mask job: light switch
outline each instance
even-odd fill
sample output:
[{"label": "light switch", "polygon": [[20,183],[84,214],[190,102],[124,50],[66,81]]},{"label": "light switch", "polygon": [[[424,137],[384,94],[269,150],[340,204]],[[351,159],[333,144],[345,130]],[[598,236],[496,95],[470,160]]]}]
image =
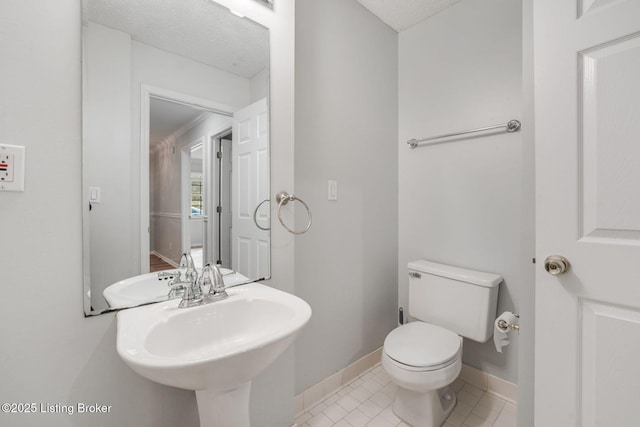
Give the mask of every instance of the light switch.
[{"label": "light switch", "polygon": [[0,191],[24,191],[24,180],[25,158],[25,147],[21,146],[17,146],[0,144]]},{"label": "light switch", "polygon": [[100,203],[101,201],[101,188],[99,187],[89,187],[89,201],[92,203]]},{"label": "light switch", "polygon": [[328,183],[328,200],[333,201],[337,201],[338,199],[338,186],[337,181],[333,180],[329,180]]}]

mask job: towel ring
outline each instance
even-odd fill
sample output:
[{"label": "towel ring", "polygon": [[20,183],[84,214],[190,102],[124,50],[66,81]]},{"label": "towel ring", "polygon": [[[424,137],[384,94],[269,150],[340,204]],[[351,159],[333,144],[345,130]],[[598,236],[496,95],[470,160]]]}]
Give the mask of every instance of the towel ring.
[{"label": "towel ring", "polygon": [[[292,194],[289,194],[284,191],[280,191],[276,196],[276,200],[278,204],[277,215],[280,222],[285,229],[291,233],[297,235],[305,233],[310,229],[312,222],[312,215],[309,207],[303,200]],[[287,204],[290,201],[298,201],[303,204],[307,211],[308,215],[308,222],[306,228],[302,231],[295,231],[286,226],[281,216],[281,207]]]},{"label": "towel ring", "polygon": [[254,211],[253,216],[253,220],[256,226],[261,230],[265,231],[269,231],[270,229],[270,227],[266,227],[266,228],[259,225],[257,221],[257,213],[259,209],[265,202],[269,202],[270,200],[271,199],[266,199],[264,200],[258,204]]}]

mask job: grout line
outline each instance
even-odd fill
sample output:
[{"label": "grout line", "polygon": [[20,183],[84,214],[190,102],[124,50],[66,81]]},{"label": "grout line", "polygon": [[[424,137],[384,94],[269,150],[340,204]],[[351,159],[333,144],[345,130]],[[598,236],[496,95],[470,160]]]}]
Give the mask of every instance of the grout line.
[{"label": "grout line", "polygon": [[[323,406],[313,411],[304,411],[296,416],[295,423],[291,427],[309,427],[319,422],[324,426],[346,426],[352,420],[348,418],[357,415],[355,422],[359,425],[381,425],[399,427],[408,427],[408,425],[394,415],[391,408],[394,400],[392,396],[386,395],[391,399],[385,399],[381,402],[373,397],[376,393],[374,393],[351,410],[342,406],[337,401],[326,404],[327,397],[335,395],[355,382],[360,381],[358,388],[363,387],[367,380],[377,377],[384,372],[379,363],[362,372],[358,377],[354,378],[317,403],[314,407]],[[445,422],[445,427],[458,426],[467,427],[471,425],[496,426],[515,426],[516,420],[513,411],[517,409],[517,405],[499,397],[494,393],[481,389],[459,377],[456,381],[459,387],[457,393],[460,397],[462,389],[467,389],[467,394],[462,394],[476,403],[471,403],[462,399],[458,399],[459,403]],[[488,404],[484,399],[485,394],[497,400],[498,408]],[[345,414],[344,416],[331,409],[333,403],[337,403]],[[387,378],[384,382],[380,381],[381,391],[393,383]],[[377,370],[376,375],[371,376],[370,372]]]},{"label": "grout line", "polygon": [[[362,376],[380,364],[381,347],[366,355],[295,396],[294,412],[297,417],[323,401],[329,396],[336,393],[357,380]],[[466,383],[474,386],[496,397],[511,403],[517,405],[517,385],[463,363],[462,371],[458,378]],[[336,388],[335,383],[338,376],[340,385]],[[345,371],[348,378],[345,382]]]},{"label": "grout line", "polygon": [[[307,411],[321,402],[329,396],[348,385],[379,364],[382,347],[380,347],[333,374],[316,384],[308,388],[301,393],[295,396],[296,407],[294,406],[296,416]],[[327,390],[327,387],[331,387],[331,381],[335,381],[336,376],[340,376],[340,386]],[[302,395],[302,409],[298,403],[300,399]],[[347,373],[347,379],[345,382],[345,373]]]}]

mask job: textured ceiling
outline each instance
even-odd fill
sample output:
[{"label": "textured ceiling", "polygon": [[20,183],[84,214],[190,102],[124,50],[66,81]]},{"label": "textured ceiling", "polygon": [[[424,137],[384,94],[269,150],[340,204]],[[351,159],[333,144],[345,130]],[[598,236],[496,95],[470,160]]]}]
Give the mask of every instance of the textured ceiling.
[{"label": "textured ceiling", "polygon": [[240,18],[230,13],[228,9],[205,0],[86,0],[84,11],[84,19],[130,34],[134,40],[174,53],[246,78],[250,78],[267,66],[269,61],[269,34],[267,29],[245,18]]},{"label": "textured ceiling", "polygon": [[428,18],[457,3],[462,0],[356,0],[360,3],[389,26],[399,32],[408,28]]}]

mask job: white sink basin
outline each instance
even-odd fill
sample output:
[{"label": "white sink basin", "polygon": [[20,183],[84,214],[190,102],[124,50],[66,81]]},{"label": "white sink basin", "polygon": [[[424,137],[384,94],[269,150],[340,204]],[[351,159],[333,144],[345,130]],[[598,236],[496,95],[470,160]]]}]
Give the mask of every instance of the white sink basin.
[{"label": "white sink basin", "polygon": [[[103,295],[110,307],[114,309],[133,307],[143,304],[154,302],[165,301],[169,292],[168,280],[158,278],[158,273],[154,272],[125,279],[115,283],[104,289]],[[220,268],[226,286],[234,286],[241,283],[247,283],[250,279],[239,273],[233,273],[230,269]],[[164,272],[170,272],[175,270],[167,270]]]},{"label": "white sink basin", "polygon": [[182,388],[196,390],[201,426],[232,427],[249,426],[248,403],[251,380],[287,349],[312,314],[308,304],[296,296],[256,283],[251,283],[226,290],[230,298],[205,305],[189,308],[178,308],[179,300],[172,300],[119,312],[117,316],[117,352],[134,371],[155,382]]}]

